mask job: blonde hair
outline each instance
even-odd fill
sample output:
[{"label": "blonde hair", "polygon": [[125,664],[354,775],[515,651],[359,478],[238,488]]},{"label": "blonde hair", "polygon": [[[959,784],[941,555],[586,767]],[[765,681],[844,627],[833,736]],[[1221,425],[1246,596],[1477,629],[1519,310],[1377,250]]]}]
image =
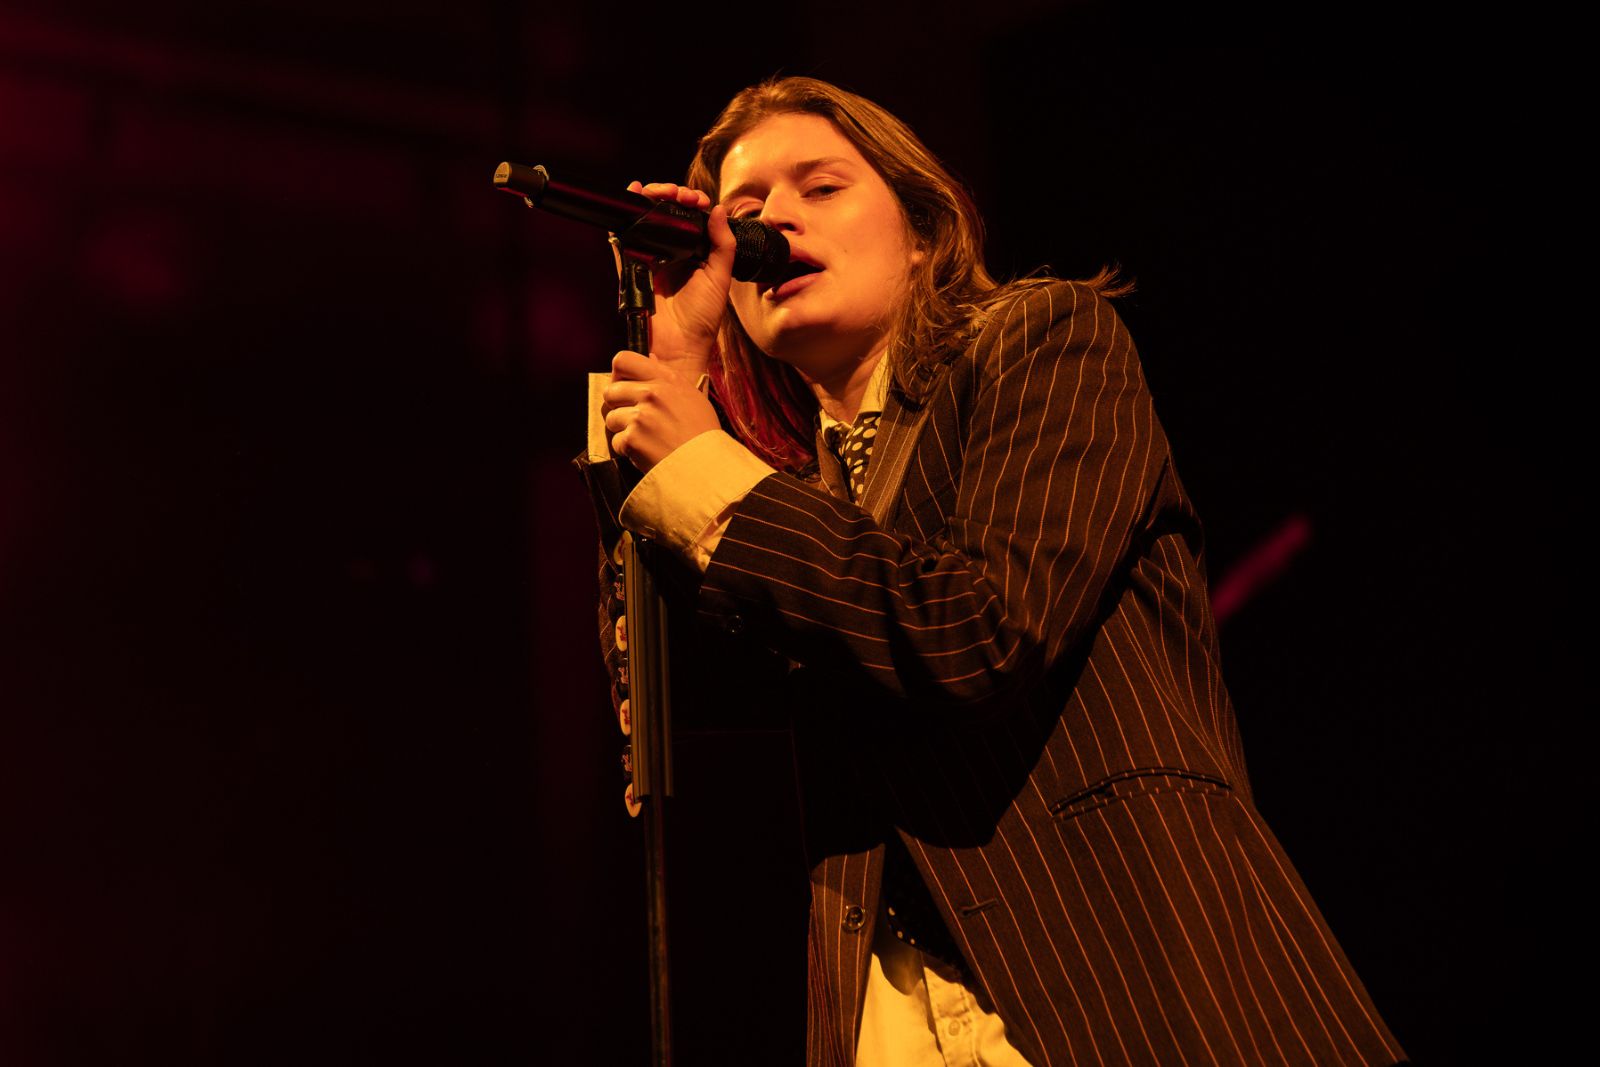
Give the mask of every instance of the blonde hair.
[{"label": "blonde hair", "polygon": [[[734,144],[767,118],[785,114],[814,114],[827,118],[879,174],[896,197],[913,242],[925,253],[911,274],[905,296],[892,321],[887,357],[897,392],[911,404],[921,403],[938,366],[958,354],[981,324],[987,307],[1019,288],[1047,282],[1037,277],[1002,285],[989,274],[983,262],[983,225],[970,194],[902,121],[874,102],[815,78],[789,77],[772,79],[737,93],[703,137],[688,170],[687,185],[717,194],[722,163]],[[792,367],[764,356],[746,334],[731,308],[725,313],[711,370],[718,397],[738,436],[764,459],[781,469],[796,470],[814,458],[815,397]],[[1106,296],[1121,295],[1132,288],[1118,281],[1114,269],[1105,269],[1087,283]]]}]

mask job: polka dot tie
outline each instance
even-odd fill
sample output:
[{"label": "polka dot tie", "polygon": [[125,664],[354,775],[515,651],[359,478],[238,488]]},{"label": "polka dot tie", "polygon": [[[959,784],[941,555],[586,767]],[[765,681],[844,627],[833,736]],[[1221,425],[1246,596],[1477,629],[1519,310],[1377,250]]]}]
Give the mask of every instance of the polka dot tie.
[{"label": "polka dot tie", "polygon": [[866,473],[877,431],[880,413],[871,412],[861,414],[844,437],[842,447],[836,447],[840,460],[846,471],[852,501],[859,502],[864,494]]},{"label": "polka dot tie", "polygon": [[891,831],[886,842],[882,890],[888,927],[895,937],[968,976],[967,965],[937,909],[925,884],[897,834]]}]

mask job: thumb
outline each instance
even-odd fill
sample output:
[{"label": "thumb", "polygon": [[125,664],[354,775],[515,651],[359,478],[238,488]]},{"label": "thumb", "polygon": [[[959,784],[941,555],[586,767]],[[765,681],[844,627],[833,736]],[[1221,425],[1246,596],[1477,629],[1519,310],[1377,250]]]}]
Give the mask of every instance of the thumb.
[{"label": "thumb", "polygon": [[715,274],[731,282],[736,246],[736,241],[729,225],[727,209],[722,204],[716,204],[710,209],[707,231],[712,247],[711,253],[706,260],[707,267]]}]

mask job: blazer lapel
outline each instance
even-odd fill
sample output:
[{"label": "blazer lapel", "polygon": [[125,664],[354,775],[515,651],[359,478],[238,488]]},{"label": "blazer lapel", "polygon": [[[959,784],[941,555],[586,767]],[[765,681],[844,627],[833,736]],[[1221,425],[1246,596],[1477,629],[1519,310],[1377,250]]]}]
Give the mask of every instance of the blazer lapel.
[{"label": "blazer lapel", "polygon": [[815,445],[819,478],[825,490],[835,497],[848,501],[850,496],[842,463],[829,446],[819,423],[815,435]]},{"label": "blazer lapel", "polygon": [[906,406],[892,387],[886,398],[866,475],[866,483],[860,506],[871,514],[881,528],[888,529],[894,505],[898,500],[908,467],[931,407],[931,395],[949,366],[943,363],[937,368],[926,393],[930,398],[915,409]]}]

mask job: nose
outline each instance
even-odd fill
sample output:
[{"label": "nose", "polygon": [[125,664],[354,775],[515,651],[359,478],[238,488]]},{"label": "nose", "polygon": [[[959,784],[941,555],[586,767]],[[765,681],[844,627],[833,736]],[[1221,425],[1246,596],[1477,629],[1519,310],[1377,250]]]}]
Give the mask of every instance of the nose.
[{"label": "nose", "polygon": [[782,232],[801,232],[803,228],[801,205],[801,200],[792,190],[774,189],[768,192],[759,219]]}]

